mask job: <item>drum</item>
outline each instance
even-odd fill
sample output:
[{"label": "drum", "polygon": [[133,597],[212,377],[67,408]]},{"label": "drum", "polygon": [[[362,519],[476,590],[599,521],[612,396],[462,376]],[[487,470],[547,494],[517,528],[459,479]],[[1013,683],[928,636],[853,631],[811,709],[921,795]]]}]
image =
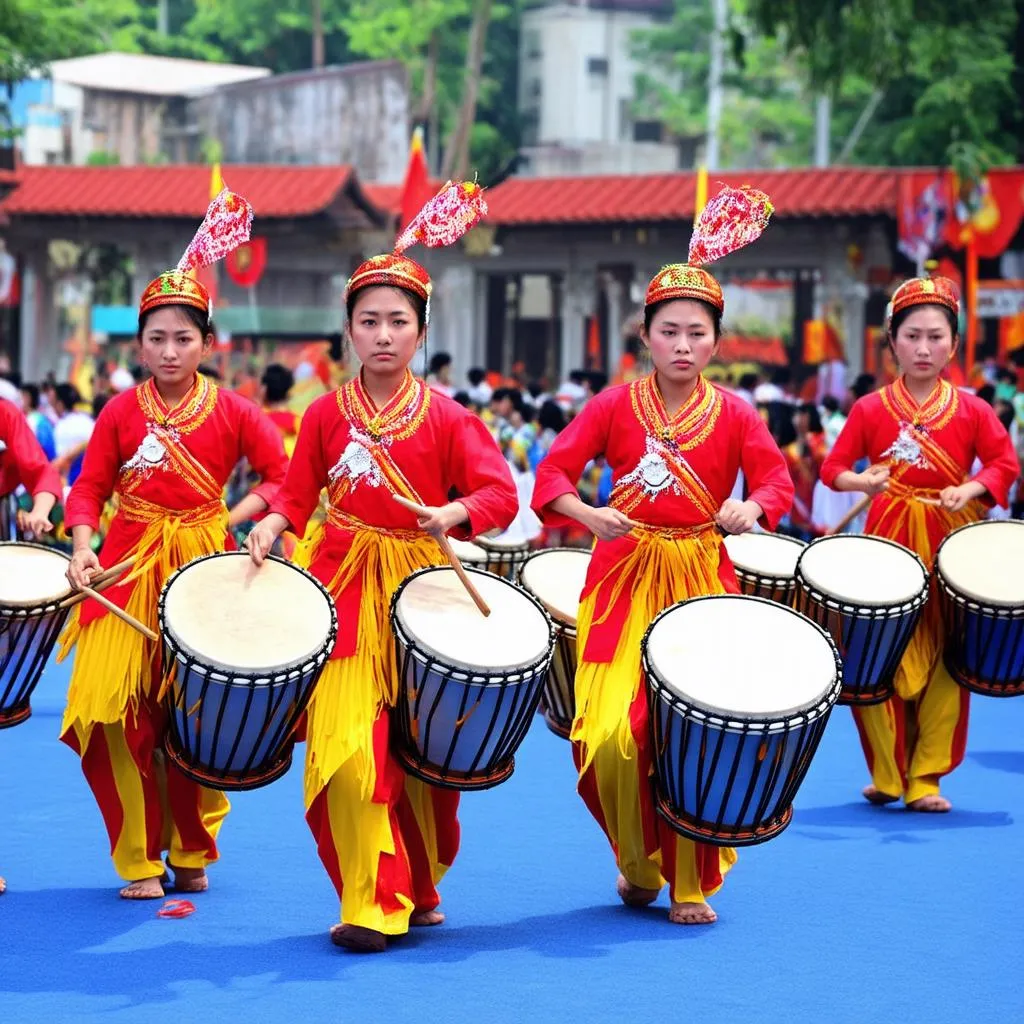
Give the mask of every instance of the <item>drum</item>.
[{"label": "drum", "polygon": [[508,581],[472,568],[465,570],[492,612],[487,618],[481,614],[450,567],[433,567],[414,572],[403,582],[393,597],[390,616],[396,642],[400,682],[394,716],[395,755],[411,774],[435,785],[458,790],[484,790],[505,781],[514,771],[514,757],[535,715],[552,656],[553,638],[550,618],[536,599]]},{"label": "drum", "polygon": [[836,535],[813,540],[801,554],[796,567],[796,608],[825,628],[832,636],[843,660],[843,689],[840,704],[865,705],[882,703],[894,694],[893,679],[928,597],[929,575],[920,557],[898,543],[872,536]]},{"label": "drum", "polygon": [[167,684],[168,728],[164,746],[169,757],[187,777],[210,787],[231,790],[251,789],[271,783],[290,768],[295,729],[336,640],[337,622],[333,600],[317,580],[293,564],[271,556],[258,570],[244,551],[200,556],[170,576],[159,599],[159,621],[164,643],[164,668]]},{"label": "drum", "polygon": [[490,572],[514,582],[519,578],[519,572],[531,552],[529,541],[524,539],[520,533],[515,534],[507,533],[490,538],[478,537],[474,542],[488,554],[488,560],[484,567]]},{"label": "drum", "polygon": [[575,696],[574,687],[577,664],[577,632],[576,627],[578,607],[590,562],[591,552],[579,549],[548,549],[533,554],[525,562],[520,572],[520,585],[543,605],[552,619],[555,639],[554,655],[543,693],[543,711],[546,723],[553,732],[564,738],[569,738],[575,716]]},{"label": "drum", "polygon": [[968,689],[983,695],[1006,697],[1024,694],[1024,522],[1016,520],[975,522],[954,531],[943,540],[937,551],[935,573],[947,631],[947,641],[944,657],[945,664],[952,677]]},{"label": "drum", "polygon": [[449,542],[455,554],[463,565],[469,565],[479,568],[486,568],[489,557],[488,553],[477,544],[448,537]]},{"label": "drum", "polygon": [[52,548],[35,544],[9,541],[0,543],[0,728],[12,727],[26,720],[31,714],[30,700],[70,611],[61,604],[71,595],[66,576],[70,558]]},{"label": "drum", "polygon": [[792,604],[796,586],[794,575],[797,561],[806,544],[798,539],[778,534],[758,532],[748,532],[743,534],[726,535],[723,542],[735,570],[742,593],[767,598],[788,606]]},{"label": "drum", "polygon": [[776,836],[790,823],[794,800],[840,693],[842,669],[835,645],[823,629],[793,609],[766,599],[741,595],[717,595],[692,599],[671,607],[656,618],[642,641],[642,659],[647,690],[654,768],[653,779],[657,810],[675,831],[691,839],[715,845],[741,846],[761,843]]},{"label": "drum", "polygon": [[21,536],[16,517],[19,506],[15,493],[0,496],[0,542],[20,540]]}]

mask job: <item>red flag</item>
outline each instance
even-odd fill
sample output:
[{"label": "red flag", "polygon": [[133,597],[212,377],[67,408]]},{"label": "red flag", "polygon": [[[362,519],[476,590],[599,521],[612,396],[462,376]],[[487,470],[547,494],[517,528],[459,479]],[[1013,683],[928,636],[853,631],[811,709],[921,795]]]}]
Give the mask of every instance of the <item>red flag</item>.
[{"label": "red flag", "polygon": [[267,258],[267,240],[261,237],[252,239],[240,246],[228,255],[225,260],[225,268],[228,275],[235,284],[243,288],[252,288],[257,284],[265,269]]},{"label": "red flag", "polygon": [[597,316],[592,316],[590,320],[587,343],[587,354],[591,369],[597,370],[602,369],[603,364],[600,327]]},{"label": "red flag", "polygon": [[427,201],[432,198],[432,193],[423,142],[423,127],[416,127],[411,141],[409,159],[401,195],[399,233],[413,220]]}]

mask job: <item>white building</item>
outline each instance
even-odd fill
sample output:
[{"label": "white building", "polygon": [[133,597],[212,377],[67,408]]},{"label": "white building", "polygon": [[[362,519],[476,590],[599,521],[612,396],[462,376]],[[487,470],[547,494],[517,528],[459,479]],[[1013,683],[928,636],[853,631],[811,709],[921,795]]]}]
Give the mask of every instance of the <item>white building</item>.
[{"label": "white building", "polygon": [[671,3],[643,0],[557,0],[523,12],[519,62],[519,109],[523,118],[523,165],[519,173],[539,176],[663,172],[679,169],[679,148],[669,139],[659,121],[644,120],[635,110],[636,76],[642,69],[632,54],[635,32],[650,28],[671,11]]}]

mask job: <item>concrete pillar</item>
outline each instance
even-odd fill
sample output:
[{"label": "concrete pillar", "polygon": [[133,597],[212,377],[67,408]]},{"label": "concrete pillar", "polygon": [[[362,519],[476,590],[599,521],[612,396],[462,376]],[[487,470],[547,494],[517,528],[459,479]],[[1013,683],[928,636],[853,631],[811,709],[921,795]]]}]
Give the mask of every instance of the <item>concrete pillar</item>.
[{"label": "concrete pillar", "polygon": [[443,268],[433,281],[434,288],[431,300],[431,320],[427,345],[430,355],[443,351],[451,354],[453,362],[452,378],[457,388],[465,387],[465,373],[477,363],[479,356],[474,350],[476,303],[476,275],[470,265],[452,264]]},{"label": "concrete pillar", "polygon": [[620,365],[624,349],[622,327],[626,313],[624,303],[626,296],[626,289],[622,281],[613,274],[603,275],[602,284],[607,302],[608,316],[608,359],[607,372],[610,380],[614,378]]},{"label": "concrete pillar", "polygon": [[562,305],[561,372],[563,379],[570,372],[584,367],[586,318],[592,315],[596,308],[597,277],[593,270],[586,272],[573,267],[565,276],[563,288]]},{"label": "concrete pillar", "polygon": [[25,379],[37,382],[47,371],[56,371],[61,354],[60,340],[58,334],[53,284],[47,272],[47,258],[45,250],[30,250],[24,254],[22,268],[21,331],[19,369]]}]

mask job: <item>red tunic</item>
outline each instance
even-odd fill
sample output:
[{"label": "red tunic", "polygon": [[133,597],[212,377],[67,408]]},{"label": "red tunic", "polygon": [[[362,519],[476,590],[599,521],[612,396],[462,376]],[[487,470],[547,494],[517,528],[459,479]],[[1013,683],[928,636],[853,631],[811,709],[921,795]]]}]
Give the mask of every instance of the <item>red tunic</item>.
[{"label": "red tunic", "polygon": [[51,465],[22,412],[11,402],[0,398],[0,440],[6,447],[0,451],[0,498],[14,491],[23,484],[33,497],[41,493],[50,493],[60,499],[63,492],[59,475]]},{"label": "red tunic", "polygon": [[[104,563],[109,566],[122,561],[137,545],[154,517],[220,506],[225,485],[239,459],[245,457],[262,479],[252,490],[270,504],[284,478],[287,465],[279,432],[254,404],[200,375],[192,391],[174,411],[168,411],[151,380],[112,398],[102,409],[86,451],[82,471],[68,497],[65,515],[66,529],[85,524],[97,530],[104,505],[115,492],[120,507],[103,542]],[[127,604],[133,585],[111,587],[105,594],[122,608]],[[105,613],[96,601],[81,605],[82,626]],[[226,532],[221,550],[235,546]]]},{"label": "red tunic", "polygon": [[[614,472],[611,504],[641,524],[673,530],[706,527],[731,493],[739,470],[743,471],[751,499],[765,512],[760,524],[770,531],[790,508],[794,492],[786,462],[757,411],[740,398],[700,379],[692,396],[668,423],[653,375],[603,391],[590,402],[559,436],[537,470],[532,507],[552,526],[569,522],[547,507],[562,494],[576,494],[576,484],[587,463],[602,453]],[[630,608],[628,586],[603,622],[593,623],[582,659],[593,662],[610,662]],[[610,542],[596,542],[583,595],[584,599],[636,545],[636,539],[630,535]],[[720,549],[719,575],[727,591],[739,592],[734,570],[723,545]]]},{"label": "red tunic", "polygon": [[[327,586],[345,559],[359,528],[369,526],[389,533],[416,530],[416,516],[391,499],[396,493],[427,506],[443,506],[453,490],[469,513],[469,522],[451,533],[463,539],[508,527],[518,512],[518,496],[509,468],[482,421],[452,400],[426,387],[423,382],[409,374],[385,409],[376,410],[357,376],[335,392],[319,397],[305,413],[285,482],[270,509],[285,516],[295,534],[302,536],[323,488],[328,490],[331,511],[309,570]],[[364,585],[360,573],[336,596],[339,630],[333,658],[350,656],[356,652],[358,611]]]},{"label": "red tunic", "polygon": [[930,398],[919,407],[900,380],[858,400],[831,451],[822,463],[821,480],[831,488],[840,473],[850,470],[861,458],[868,457],[872,463],[890,465],[890,490],[875,497],[869,511],[865,532],[890,538],[916,551],[929,566],[936,548],[951,527],[947,512],[932,505],[923,505],[930,549],[912,543],[907,518],[896,514],[898,506],[914,491],[934,492],[964,483],[977,457],[983,468],[972,478],[985,486],[987,493],[981,500],[985,505],[1007,505],[1009,490],[1020,471],[1011,439],[988,403],[941,380]]}]

